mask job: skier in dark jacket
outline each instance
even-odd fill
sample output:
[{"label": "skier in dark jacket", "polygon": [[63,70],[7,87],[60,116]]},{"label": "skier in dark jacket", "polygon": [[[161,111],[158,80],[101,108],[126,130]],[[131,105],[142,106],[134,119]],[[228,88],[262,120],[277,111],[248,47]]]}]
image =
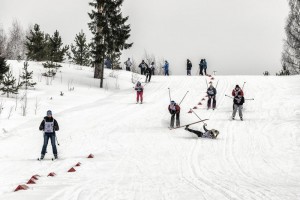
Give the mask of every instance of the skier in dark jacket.
[{"label": "skier in dark jacket", "polygon": [[208,99],[207,108],[208,109],[212,108],[211,107],[211,100],[213,100],[212,106],[213,110],[216,108],[216,96],[217,92],[215,88],[213,86],[212,82],[209,83],[210,85],[207,90]]},{"label": "skier in dark jacket", "polygon": [[186,126],[185,130],[186,130],[195,134],[199,137],[207,138],[216,139],[219,133],[219,131],[214,129],[209,130],[207,129],[206,128],[207,124],[205,124],[204,123],[203,128],[205,132],[203,132],[187,128],[190,126]]},{"label": "skier in dark jacket", "polygon": [[145,71],[147,67],[148,69],[148,66],[143,59],[141,63],[140,63],[139,67],[141,70],[141,75],[145,75]]},{"label": "skier in dark jacket", "polygon": [[49,109],[47,112],[47,116],[45,116],[39,127],[39,130],[44,131],[44,143],[42,148],[41,157],[40,159],[43,159],[46,153],[49,138],[51,139],[51,143],[54,156],[55,159],[57,159],[57,150],[55,140],[56,135],[55,131],[59,131],[59,127],[57,121],[52,117],[52,113]]},{"label": "skier in dark jacket", "polygon": [[204,61],[202,58],[199,65],[200,69],[199,75],[203,75],[203,73]]},{"label": "skier in dark jacket", "polygon": [[242,111],[244,100],[244,98],[241,92],[239,93],[241,94],[236,95],[233,100],[234,105],[233,106],[234,109],[233,110],[232,118],[234,121],[237,110],[239,110],[239,116],[242,121],[243,121],[243,116]]},{"label": "skier in dark jacket", "polygon": [[170,128],[174,128],[174,121],[175,121],[174,119],[176,114],[176,127],[179,127],[180,125],[180,106],[176,104],[176,102],[175,101],[171,101],[169,106],[168,107],[169,112],[171,115],[171,117]]},{"label": "skier in dark jacket", "polygon": [[146,80],[145,82],[150,82],[152,74],[152,69],[151,68],[147,66],[145,70]]},{"label": "skier in dark jacket", "polygon": [[207,74],[207,64],[206,59],[203,59],[203,70],[205,74],[206,76]]},{"label": "skier in dark jacket", "polygon": [[191,62],[188,58],[187,61],[187,75],[190,75],[191,76],[192,63]]}]

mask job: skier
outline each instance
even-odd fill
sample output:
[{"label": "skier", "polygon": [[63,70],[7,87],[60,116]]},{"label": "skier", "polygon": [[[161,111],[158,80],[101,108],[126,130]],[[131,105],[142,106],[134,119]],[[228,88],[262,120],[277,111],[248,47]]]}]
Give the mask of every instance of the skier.
[{"label": "skier", "polygon": [[168,75],[169,77],[169,64],[167,60],[166,59],[164,66],[163,67],[165,72],[165,76],[167,76]]},{"label": "skier", "polygon": [[200,69],[199,75],[203,75],[203,67],[204,65],[203,60],[202,58],[199,65]]},{"label": "skier", "polygon": [[234,97],[233,102],[233,109],[232,118],[234,121],[237,110],[239,110],[239,116],[242,121],[243,121],[243,116],[242,112],[244,100],[243,94],[242,90],[238,90],[240,91],[238,92],[237,93]]},{"label": "skier", "polygon": [[47,116],[45,116],[39,127],[39,130],[44,131],[44,143],[42,148],[41,155],[40,159],[42,160],[44,157],[46,153],[49,138],[51,139],[51,143],[54,156],[55,160],[56,159],[58,158],[57,154],[57,150],[55,142],[56,133],[54,132],[59,130],[59,127],[57,122],[52,116],[52,111],[50,110],[47,111]]},{"label": "skier", "polygon": [[137,92],[136,102],[137,101],[136,103],[138,104],[139,103],[139,99],[141,104],[143,103],[143,91],[144,89],[140,82],[138,81],[136,84],[135,89]]},{"label": "skier", "polygon": [[141,75],[145,75],[145,70],[147,66],[148,68],[148,66],[143,59],[141,63],[140,63],[139,67],[141,70]]},{"label": "skier", "polygon": [[203,59],[203,70],[205,74],[206,76],[207,74],[207,64],[206,59]]},{"label": "skier", "polygon": [[187,128],[189,127],[189,125],[184,129],[195,134],[199,137],[207,138],[216,139],[219,133],[219,131],[214,129],[209,130],[207,129],[206,128],[207,124],[205,124],[204,123],[203,128],[205,132],[203,132]]},{"label": "skier", "polygon": [[155,67],[155,63],[153,61],[150,66],[152,73],[152,75],[154,75]]},{"label": "skier", "polygon": [[131,71],[130,68],[132,65],[132,61],[131,63],[130,58],[128,58],[128,60],[124,62],[124,63],[126,67],[126,71]]},{"label": "skier", "polygon": [[147,66],[145,70],[146,80],[145,82],[150,82],[152,73],[152,69],[151,68]]},{"label": "skier", "polygon": [[106,58],[105,63],[104,61],[104,66],[105,64],[106,68],[111,69],[112,68],[112,64],[109,58]]},{"label": "skier", "polygon": [[190,75],[191,76],[192,63],[191,62],[188,58],[187,61],[187,75]]},{"label": "skier", "polygon": [[208,100],[207,109],[210,109],[211,105],[211,101],[213,98],[213,101],[212,105],[213,111],[216,107],[216,96],[217,92],[215,88],[213,86],[212,82],[209,82],[210,85],[207,90]]},{"label": "skier", "polygon": [[169,113],[170,111],[171,117],[170,128],[174,128],[174,122],[175,120],[174,119],[176,114],[176,127],[179,127],[180,125],[180,106],[176,104],[176,102],[172,100],[170,103],[170,105],[168,107]]}]

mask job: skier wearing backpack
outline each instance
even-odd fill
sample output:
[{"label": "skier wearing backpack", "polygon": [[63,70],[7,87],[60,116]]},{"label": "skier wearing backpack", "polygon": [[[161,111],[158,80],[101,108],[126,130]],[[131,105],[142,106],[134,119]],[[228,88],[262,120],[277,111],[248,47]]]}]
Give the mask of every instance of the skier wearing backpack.
[{"label": "skier wearing backpack", "polygon": [[147,67],[148,69],[148,66],[143,59],[141,63],[140,63],[139,67],[141,70],[141,75],[145,75],[145,71]]},{"label": "skier wearing backpack", "polygon": [[39,130],[44,131],[44,143],[42,148],[40,160],[44,159],[44,157],[46,153],[49,137],[51,139],[51,143],[54,156],[55,160],[56,159],[58,158],[57,154],[57,150],[55,140],[56,135],[55,131],[59,131],[59,127],[57,121],[53,118],[51,109],[47,111],[47,116],[45,116],[39,127]]},{"label": "skier wearing backpack", "polygon": [[186,130],[195,134],[199,137],[207,138],[216,139],[219,133],[219,131],[214,129],[209,130],[207,129],[206,128],[207,124],[204,124],[203,126],[204,132],[199,131],[187,128],[189,127],[189,125],[185,127],[185,131]]},{"label": "skier wearing backpack", "polygon": [[138,81],[136,84],[135,89],[137,92],[136,102],[137,101],[136,103],[138,104],[139,103],[139,99],[141,104],[143,103],[143,91],[144,89],[140,82]]},{"label": "skier wearing backpack", "polygon": [[171,101],[169,106],[168,107],[169,112],[171,115],[171,117],[170,128],[174,128],[175,116],[176,114],[176,127],[179,127],[180,125],[180,106],[176,104],[176,102],[175,101]]},{"label": "skier wearing backpack", "polygon": [[188,58],[187,60],[187,75],[191,76],[192,63],[191,62]]},{"label": "skier wearing backpack", "polygon": [[169,76],[169,64],[167,60],[166,60],[164,65],[163,68],[164,68],[165,76]]},{"label": "skier wearing backpack", "polygon": [[213,111],[216,107],[216,96],[217,92],[215,88],[213,86],[212,82],[209,82],[210,86],[207,89],[208,101],[207,105],[207,109],[210,109],[211,107],[211,102],[213,99],[212,105]]},{"label": "skier wearing backpack", "polygon": [[239,87],[237,84],[236,87],[232,92],[233,97],[234,95],[233,102],[233,109],[232,118],[234,121],[237,110],[239,110],[239,116],[242,121],[243,121],[243,116],[242,112],[244,100],[243,92]]},{"label": "skier wearing backpack", "polygon": [[128,60],[124,62],[124,63],[126,67],[126,71],[131,71],[130,68],[132,65],[132,61],[131,63],[130,58],[128,58]]},{"label": "skier wearing backpack", "polygon": [[239,85],[236,85],[232,92],[232,96],[234,97],[239,95],[244,96],[243,90],[241,89]]},{"label": "skier wearing backpack", "polygon": [[146,82],[150,82],[152,74],[152,69],[151,68],[147,66],[145,70],[146,80],[145,82],[148,83]]}]

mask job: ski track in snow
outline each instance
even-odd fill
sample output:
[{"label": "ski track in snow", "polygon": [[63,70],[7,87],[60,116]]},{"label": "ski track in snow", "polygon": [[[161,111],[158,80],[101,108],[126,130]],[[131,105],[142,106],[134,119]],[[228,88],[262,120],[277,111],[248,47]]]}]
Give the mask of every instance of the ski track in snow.
[{"label": "ski track in snow", "polygon": [[[205,79],[211,80],[207,77],[172,76],[168,77],[153,76],[151,82],[145,86],[144,104],[135,104],[136,95],[132,88],[130,72],[119,72],[120,90],[101,91],[101,95],[95,96],[91,92],[84,95],[93,96],[88,102],[81,97],[81,93],[75,90],[72,94],[75,98],[81,99],[74,104],[70,98],[63,102],[69,105],[56,108],[60,111],[55,115],[61,128],[57,134],[60,144],[58,151],[61,159],[54,161],[36,161],[32,155],[39,155],[42,140],[40,132],[36,131],[42,117],[32,117],[23,122],[19,122],[14,126],[10,125],[9,134],[0,137],[0,199],[37,199],[54,200],[58,199],[71,200],[121,199],[140,200],[156,199],[169,200],[195,199],[199,200],[222,199],[236,200],[243,199],[300,199],[300,126],[299,77],[223,76],[215,76],[214,85],[219,79],[216,110],[206,110],[207,100],[201,101],[205,96],[206,86]],[[221,132],[216,140],[199,138],[183,129],[168,130],[170,116],[167,110],[169,100],[168,87],[171,89],[172,99],[179,103],[186,91],[190,91],[181,105],[181,125],[199,120],[194,114],[188,114],[189,109],[198,106],[194,111],[203,119],[207,119],[208,129],[216,128]],[[229,95],[236,84],[242,85],[246,81],[244,90],[246,98],[254,98],[254,101],[247,101],[244,105],[244,121],[240,121],[237,113],[236,120],[230,120],[232,112],[232,100],[224,95]],[[26,183],[33,174],[40,174],[41,178],[26,191],[12,192],[17,185]],[[81,79],[81,71],[72,71],[70,67],[64,70],[71,71],[73,80]],[[90,82],[78,81],[77,89],[83,91]],[[68,169],[74,166],[78,161],[83,164],[73,173],[67,173]],[[202,130],[202,123],[190,126],[196,129]],[[90,160],[85,157],[92,152],[96,157]],[[48,172],[56,172],[56,177],[47,177]],[[47,158],[53,154],[49,143]],[[108,77],[109,85],[114,85],[114,79]],[[204,105],[197,106],[200,100]],[[54,85],[60,80],[54,80]],[[0,128],[5,127],[0,123]]]}]

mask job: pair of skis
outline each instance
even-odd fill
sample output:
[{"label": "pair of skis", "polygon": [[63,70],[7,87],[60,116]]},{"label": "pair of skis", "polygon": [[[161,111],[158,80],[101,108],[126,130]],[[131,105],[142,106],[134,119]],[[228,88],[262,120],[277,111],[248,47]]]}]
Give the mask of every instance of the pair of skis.
[{"label": "pair of skis", "polygon": [[170,130],[177,129],[177,128],[181,128],[195,124],[206,121],[207,120],[209,119],[205,119],[203,120],[197,121],[189,124],[181,125],[183,126],[173,127],[169,127]]}]

